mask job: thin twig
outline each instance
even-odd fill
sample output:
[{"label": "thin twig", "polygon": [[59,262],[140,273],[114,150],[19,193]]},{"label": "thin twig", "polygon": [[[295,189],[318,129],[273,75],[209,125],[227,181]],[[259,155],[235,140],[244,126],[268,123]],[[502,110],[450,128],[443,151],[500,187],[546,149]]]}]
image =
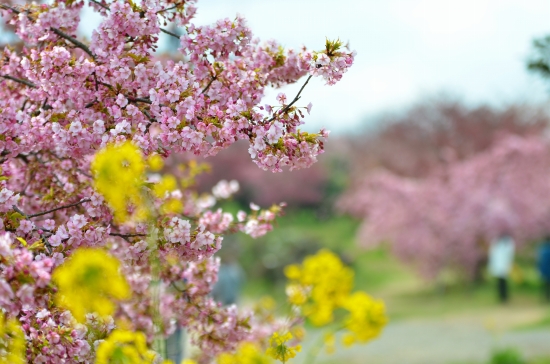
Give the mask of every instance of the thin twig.
[{"label": "thin twig", "polygon": [[12,205],[12,207],[15,211],[19,213],[25,217],[28,218],[28,215],[20,209],[15,205]]},{"label": "thin twig", "polygon": [[268,122],[275,120],[278,115],[281,115],[287,112],[300,98],[300,96],[305,87],[308,83],[309,81],[312,77],[312,75],[310,75],[302,86],[298,93],[290,104],[285,107],[280,111],[276,113],[273,117],[268,120]]},{"label": "thin twig", "polygon": [[216,76],[212,76],[211,79],[207,85],[202,91],[201,94],[203,94],[208,91],[208,90],[212,84],[214,80],[218,79],[217,78],[217,74]]},{"label": "thin twig", "polygon": [[160,10],[156,12],[156,14],[160,14],[160,13],[168,11],[176,8],[181,5],[185,3],[186,2],[181,2],[176,4],[171,7]]},{"label": "thin twig", "polygon": [[[51,256],[52,253],[52,248],[48,241],[46,236],[43,234],[39,232],[39,234],[41,238],[44,242],[46,247],[46,249]],[[29,220],[30,217],[24,212],[15,205],[12,205],[13,209],[17,212],[24,216],[26,220]],[[38,232],[38,229],[42,230],[46,230],[44,229],[35,227],[33,230]],[[47,231],[51,232],[50,230]]]},{"label": "thin twig", "polygon": [[132,102],[140,102],[150,104],[152,104],[152,101],[150,99],[144,98],[136,98],[128,96],[128,100]]},{"label": "thin twig", "polygon": [[149,113],[145,110],[141,110],[144,115],[148,118],[151,124],[147,125],[146,128],[148,129],[149,126],[153,123],[155,122],[155,118],[154,120]]},{"label": "thin twig", "polygon": [[108,7],[101,3],[95,0],[89,0],[92,2],[103,8],[103,9],[110,10]]},{"label": "thin twig", "polygon": [[94,104],[98,102],[97,97],[96,99],[92,101],[85,105],[85,108],[89,108],[93,106]]},{"label": "thin twig", "polygon": [[0,77],[22,84],[32,88],[36,88],[36,85],[33,83],[27,80],[18,78],[8,75],[0,75]]},{"label": "thin twig", "polygon": [[[71,204],[57,207],[53,209],[38,213],[30,215],[27,216],[30,218],[36,217],[40,216],[63,209],[64,209],[72,207],[77,206],[83,203],[89,202],[92,200],[90,199],[85,199],[78,202]],[[15,205],[14,208],[15,210]]]},{"label": "thin twig", "polygon": [[98,81],[97,83],[106,87],[107,87],[112,90],[114,89],[113,86],[112,86],[109,84],[105,83],[101,81]]},{"label": "thin twig", "polygon": [[145,234],[128,234],[116,233],[112,232],[108,235],[115,236],[125,238],[137,237],[141,237],[148,236]]},{"label": "thin twig", "polygon": [[17,14],[21,13],[21,11],[17,10],[17,9],[10,6],[6,4],[0,4],[0,8],[2,8],[6,10],[10,10]]},{"label": "thin twig", "polygon": [[159,29],[164,33],[174,37],[178,39],[180,39],[180,36],[175,33],[172,32],[166,29],[162,28]]},{"label": "thin twig", "polygon": [[65,33],[57,28],[51,27],[49,29],[59,36],[67,40],[72,43],[77,47],[81,49],[88,54],[95,60],[95,56],[88,47],[77,39]]}]

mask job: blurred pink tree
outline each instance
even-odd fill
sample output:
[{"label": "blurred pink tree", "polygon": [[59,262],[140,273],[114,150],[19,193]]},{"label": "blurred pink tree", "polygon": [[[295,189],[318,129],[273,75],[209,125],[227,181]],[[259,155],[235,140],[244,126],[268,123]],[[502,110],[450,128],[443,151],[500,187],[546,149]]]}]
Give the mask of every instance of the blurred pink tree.
[{"label": "blurred pink tree", "polygon": [[359,233],[360,244],[369,247],[381,242],[388,242],[398,257],[416,266],[425,277],[433,278],[446,267],[453,267],[473,277],[479,264],[486,256],[487,242],[501,234],[512,234],[520,249],[530,241],[541,237],[550,231],[550,150],[548,144],[539,137],[505,136],[489,149],[465,160],[452,162],[423,179],[414,179],[385,172],[380,172],[367,175],[344,195],[340,201],[340,208],[364,220]]},{"label": "blurred pink tree", "polygon": [[549,123],[548,114],[541,108],[524,105],[509,105],[500,109],[489,105],[483,105],[472,107],[448,97],[437,97],[432,99],[424,100],[401,112],[384,115],[373,121],[382,128],[370,133],[358,134],[356,138],[347,141],[352,151],[349,158],[352,160],[353,170],[359,178],[373,169],[382,168],[401,176],[414,177],[425,177],[454,160],[465,160],[490,147],[505,134],[528,136],[533,135],[540,135]]}]

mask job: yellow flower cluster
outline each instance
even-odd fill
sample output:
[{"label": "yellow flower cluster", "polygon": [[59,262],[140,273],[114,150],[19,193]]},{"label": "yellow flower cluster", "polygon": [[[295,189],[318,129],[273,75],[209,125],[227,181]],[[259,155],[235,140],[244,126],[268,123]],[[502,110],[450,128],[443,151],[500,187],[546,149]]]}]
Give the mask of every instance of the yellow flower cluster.
[{"label": "yellow flower cluster", "polygon": [[139,332],[134,332],[120,329],[116,329],[98,346],[95,364],[150,364],[154,363],[157,355],[154,351],[150,350],[147,346],[145,333]]},{"label": "yellow flower cluster", "polygon": [[72,256],[54,271],[52,278],[59,288],[55,298],[56,304],[71,311],[72,315],[80,322],[85,322],[85,314],[95,312],[102,316],[112,315],[116,309],[113,300],[121,300],[128,299],[131,293],[129,285],[119,271],[120,265],[119,261],[101,249],[82,248],[75,251]]},{"label": "yellow flower cluster", "polygon": [[266,349],[266,354],[277,360],[279,360],[283,363],[290,359],[295,357],[297,352],[301,351],[301,345],[293,346],[289,346],[285,343],[293,338],[292,334],[288,332],[281,336],[279,333],[275,332],[270,339],[270,346]]},{"label": "yellow flower cluster", "polygon": [[[177,180],[173,175],[167,174],[162,177],[160,181],[153,186],[153,193],[157,198],[162,199],[166,197],[171,192],[177,189]],[[160,209],[163,214],[176,213],[180,213],[183,209],[183,205],[181,200],[173,198],[169,198],[161,205]]]},{"label": "yellow flower cluster", "polygon": [[346,267],[336,255],[328,250],[321,250],[315,255],[306,257],[301,266],[297,265],[290,265],[285,268],[285,274],[290,281],[287,287],[287,293],[290,303],[298,306],[302,306],[304,315],[309,318],[314,325],[321,326],[331,323],[334,319],[333,313],[335,309],[342,306],[352,290],[353,284],[353,272],[350,268]]},{"label": "yellow flower cluster", "polygon": [[273,363],[271,359],[263,353],[259,346],[253,343],[249,342],[245,342],[240,345],[236,352],[232,354],[224,353],[218,356],[217,360],[217,364],[268,364]]},{"label": "yellow flower cluster", "polygon": [[364,292],[356,292],[349,296],[343,306],[349,313],[344,323],[346,329],[350,332],[345,334],[343,340],[345,345],[348,346],[356,342],[367,342],[377,337],[388,322],[383,301],[374,299]]},{"label": "yellow flower cluster", "polygon": [[131,217],[137,220],[144,220],[148,215],[148,211],[144,202],[141,190],[144,182],[145,162],[139,148],[130,142],[126,142],[119,145],[111,144],[98,152],[92,161],[91,168],[94,178],[94,187],[105,199],[114,212],[114,217],[117,222],[123,222],[129,219],[129,215],[128,210],[132,211]]},{"label": "yellow flower cluster", "polygon": [[1,310],[0,313],[0,364],[22,364],[26,363],[25,354],[25,341],[24,334],[17,320],[13,318],[7,320]]},{"label": "yellow flower cluster", "polygon": [[[305,259],[302,265],[290,265],[285,268],[285,274],[289,280],[287,287],[287,295],[290,303],[300,307],[305,317],[309,319],[314,325],[321,326],[334,322],[336,310],[341,309],[348,311],[342,322],[341,327],[346,330],[343,340],[345,345],[350,345],[356,342],[366,342],[378,336],[388,320],[386,315],[383,301],[374,299],[364,292],[358,292],[352,293],[353,283],[353,271],[342,263],[338,256],[327,250],[322,250],[316,254]],[[329,334],[325,339],[326,343],[330,350],[334,345],[334,337]]]},{"label": "yellow flower cluster", "polygon": [[196,184],[196,178],[201,174],[206,172],[210,172],[211,168],[208,163],[200,163],[194,160],[191,160],[185,164],[180,164],[179,169],[184,175],[180,182],[181,182],[182,188],[190,188]]}]

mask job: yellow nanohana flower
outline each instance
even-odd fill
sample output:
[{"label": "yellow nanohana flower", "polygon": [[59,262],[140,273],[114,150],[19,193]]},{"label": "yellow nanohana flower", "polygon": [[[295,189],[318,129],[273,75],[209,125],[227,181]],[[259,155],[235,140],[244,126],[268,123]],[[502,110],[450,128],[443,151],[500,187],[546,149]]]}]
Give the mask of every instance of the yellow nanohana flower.
[{"label": "yellow nanohana flower", "polygon": [[148,349],[145,334],[141,332],[134,332],[125,330],[115,329],[104,341],[99,344],[97,351],[95,364],[153,364],[157,356],[156,352]]},{"label": "yellow nanohana flower", "polygon": [[333,354],[335,351],[335,337],[334,333],[330,332],[325,334],[323,340],[324,338],[325,349],[328,354]]},{"label": "yellow nanohana flower", "polygon": [[306,331],[303,326],[295,326],[295,327],[291,329],[291,332],[294,337],[296,337],[297,340],[301,341],[304,339],[306,332]]},{"label": "yellow nanohana flower", "polygon": [[163,168],[164,164],[163,158],[160,155],[156,154],[151,154],[147,160],[147,163],[150,170],[155,172],[159,171]]},{"label": "yellow nanohana flower", "polygon": [[194,360],[190,359],[185,359],[180,363],[183,364],[196,364],[198,363]]},{"label": "yellow nanohana flower", "polygon": [[128,299],[131,294],[130,287],[119,271],[121,262],[101,249],[81,248],[75,251],[72,256],[54,270],[52,277],[58,288],[55,298],[56,304],[69,310],[78,322],[85,322],[85,314],[95,312],[102,316],[112,315],[116,307],[114,301]]},{"label": "yellow nanohana flower", "polygon": [[311,323],[317,326],[322,326],[331,323],[334,319],[333,312],[342,305],[352,290],[353,284],[353,271],[342,263],[337,255],[327,250],[321,250],[317,254],[307,257],[301,265],[290,265],[285,268],[285,274],[289,279],[289,284],[287,286],[287,294],[289,302],[297,306],[302,306],[304,315],[310,319]]},{"label": "yellow nanohana flower", "polygon": [[148,216],[147,208],[144,202],[141,190],[144,182],[145,162],[140,150],[137,146],[130,142],[126,142],[119,145],[109,144],[98,152],[95,156],[91,164],[91,168],[94,178],[94,187],[105,199],[114,212],[114,217],[117,222],[123,222],[129,219],[129,211],[132,211],[131,217],[137,220],[143,220]]},{"label": "yellow nanohana flower", "polygon": [[163,176],[159,182],[154,185],[153,190],[154,194],[158,197],[161,198],[165,197],[166,194],[173,191],[177,189],[177,182],[176,178],[172,175],[168,174],[168,175]]},{"label": "yellow nanohana flower", "polygon": [[286,292],[288,299],[289,302],[294,305],[299,306],[304,305],[307,301],[308,297],[305,291],[301,285],[295,284],[289,284],[286,288]]},{"label": "yellow nanohana flower", "polygon": [[265,310],[270,311],[276,308],[277,303],[274,298],[268,295],[264,295],[259,299],[258,304],[261,308]]},{"label": "yellow nanohana flower", "polygon": [[160,181],[153,186],[153,193],[157,198],[162,199],[167,198],[163,203],[160,208],[161,213],[166,214],[182,213],[184,205],[181,200],[170,197],[169,193],[175,191],[178,187],[176,178],[172,175],[169,174],[162,177]]},{"label": "yellow nanohana flower", "polygon": [[6,318],[0,309],[0,364],[22,364],[26,363],[26,345],[23,331],[17,319],[12,318],[6,320]]},{"label": "yellow nanohana flower", "polygon": [[269,364],[273,362],[267,355],[263,353],[259,346],[251,342],[243,342],[233,354],[227,353],[223,353],[218,356],[216,362],[218,364]]},{"label": "yellow nanohana flower", "polygon": [[344,343],[348,346],[357,341],[363,343],[371,340],[377,337],[388,321],[385,311],[385,306],[383,301],[374,299],[364,292],[356,292],[348,297],[343,307],[350,312],[345,321],[345,328],[350,332],[344,336]]},{"label": "yellow nanohana flower", "polygon": [[266,354],[277,360],[279,360],[283,363],[285,363],[290,359],[295,357],[297,352],[301,351],[301,345],[294,346],[294,347],[286,345],[286,342],[292,339],[292,334],[288,332],[281,336],[276,331],[271,337],[269,341],[271,345],[266,349]]}]

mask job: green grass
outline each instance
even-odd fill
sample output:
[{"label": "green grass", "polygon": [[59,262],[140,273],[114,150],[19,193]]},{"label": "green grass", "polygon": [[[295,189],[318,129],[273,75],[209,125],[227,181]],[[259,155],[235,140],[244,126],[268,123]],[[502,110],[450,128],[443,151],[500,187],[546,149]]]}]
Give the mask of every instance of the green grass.
[{"label": "green grass", "polygon": [[[396,259],[386,246],[367,251],[357,246],[355,238],[358,222],[348,216],[335,216],[328,218],[319,218],[315,211],[309,210],[289,211],[289,212],[278,220],[274,231],[259,239],[252,239],[242,235],[237,236],[240,254],[239,260],[247,272],[247,280],[243,294],[249,300],[268,294],[279,300],[284,300],[285,277],[283,273],[284,265],[301,262],[306,255],[312,254],[322,248],[327,248],[339,254],[346,263],[351,265],[355,273],[355,289],[363,290],[376,297],[384,299],[392,320],[414,317],[435,317],[498,308],[494,283],[490,277],[486,277],[486,281],[476,285],[456,280],[444,286],[422,280],[413,270]],[[511,299],[510,306],[541,307],[536,271],[531,258],[519,257],[518,262],[519,269],[515,277],[516,281],[511,283]],[[546,327],[550,325],[550,315],[545,319],[529,324],[528,328]]]}]

